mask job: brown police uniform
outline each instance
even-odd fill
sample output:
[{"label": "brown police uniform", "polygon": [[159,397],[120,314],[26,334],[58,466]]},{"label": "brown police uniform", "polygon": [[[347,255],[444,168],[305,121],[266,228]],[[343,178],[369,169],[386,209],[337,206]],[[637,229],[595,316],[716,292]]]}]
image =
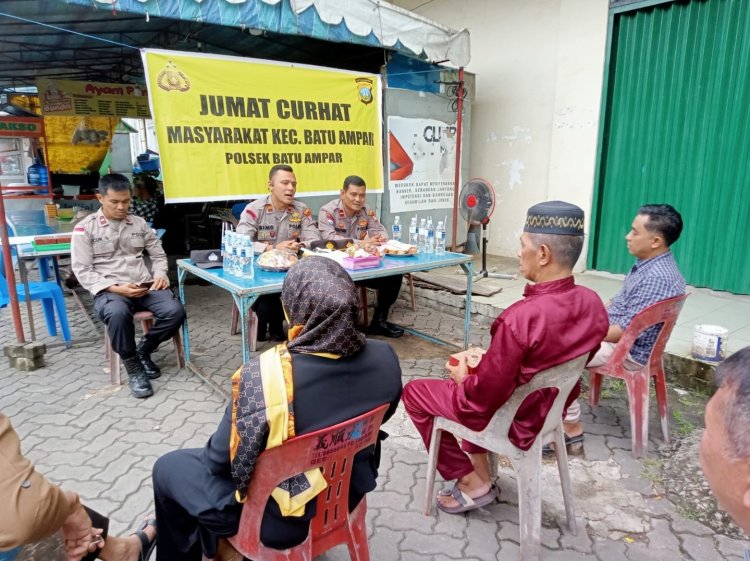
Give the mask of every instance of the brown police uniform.
[{"label": "brown police uniform", "polygon": [[386,229],[378,220],[374,211],[366,205],[352,216],[347,216],[341,199],[337,199],[322,206],[319,211],[318,220],[318,225],[322,239],[350,238],[356,240],[362,240],[367,236],[372,237],[379,234],[388,237]]},{"label": "brown police uniform", "polygon": [[[377,218],[374,211],[366,205],[352,216],[347,216],[342,200],[339,198],[324,205],[320,208],[318,218],[318,225],[322,239],[329,240],[347,238],[359,240],[380,234],[388,237],[387,231]],[[402,283],[402,275],[393,275],[391,276],[371,279],[357,283],[378,290],[378,300],[373,321],[387,318],[388,312],[397,299]]]},{"label": "brown police uniform", "polygon": [[[321,238],[310,209],[302,202],[296,199],[283,211],[275,211],[272,204],[271,194],[263,198],[253,201],[247,205],[243,211],[236,231],[241,234],[250,235],[253,241],[261,242],[274,246],[279,242],[293,240],[304,245]],[[252,307],[258,316],[258,340],[265,340],[266,324],[270,327],[272,338],[283,340],[283,310],[279,294],[260,295]]]},{"label": "brown police uniform", "polygon": [[[91,292],[94,297],[94,310],[107,326],[113,349],[121,356],[126,358],[135,354],[133,313],[146,310],[151,311],[157,320],[146,337],[156,347],[161,342],[171,338],[181,325],[185,315],[182,305],[171,290],[150,291],[141,298],[130,298],[109,292],[107,288],[114,285],[151,281],[155,277],[167,277],[167,258],[160,241],[154,232],[142,218],[130,214],[121,221],[110,221],[101,210],[87,217],[74,227],[71,249],[71,262],[73,271],[82,286]],[[150,271],[144,260],[144,253],[148,254],[151,262]]]},{"label": "brown police uniform", "polygon": [[252,240],[274,245],[278,242],[292,240],[304,244],[320,239],[320,235],[313,219],[311,210],[302,202],[296,199],[284,210],[276,212],[273,208],[270,194],[264,198],[249,203],[243,211],[237,229],[238,233],[252,236]]},{"label": "brown police uniform", "polygon": [[34,542],[50,535],[62,527],[63,523],[70,513],[70,507],[63,491],[48,481],[35,470],[33,464],[21,454],[19,439],[8,418],[0,412],[0,491],[0,552],[25,544]]}]

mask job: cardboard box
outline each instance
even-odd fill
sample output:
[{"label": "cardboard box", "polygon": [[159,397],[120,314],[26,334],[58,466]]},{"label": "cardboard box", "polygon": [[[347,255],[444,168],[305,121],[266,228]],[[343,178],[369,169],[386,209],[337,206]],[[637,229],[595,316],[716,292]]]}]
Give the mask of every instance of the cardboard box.
[{"label": "cardboard box", "polygon": [[474,374],[476,368],[480,362],[485,352],[486,351],[478,347],[472,347],[462,352],[452,354],[449,358],[449,364],[453,366],[459,366],[461,356],[465,356],[468,369],[468,374]]}]

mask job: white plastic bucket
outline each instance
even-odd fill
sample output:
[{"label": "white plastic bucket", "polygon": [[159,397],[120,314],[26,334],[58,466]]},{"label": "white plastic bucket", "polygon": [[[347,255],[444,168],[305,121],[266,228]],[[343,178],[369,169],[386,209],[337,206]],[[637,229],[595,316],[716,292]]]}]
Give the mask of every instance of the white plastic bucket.
[{"label": "white plastic bucket", "polygon": [[711,362],[720,362],[726,358],[726,354],[728,339],[728,329],[715,325],[702,325],[695,325],[693,338],[692,353],[693,358],[704,361]]}]

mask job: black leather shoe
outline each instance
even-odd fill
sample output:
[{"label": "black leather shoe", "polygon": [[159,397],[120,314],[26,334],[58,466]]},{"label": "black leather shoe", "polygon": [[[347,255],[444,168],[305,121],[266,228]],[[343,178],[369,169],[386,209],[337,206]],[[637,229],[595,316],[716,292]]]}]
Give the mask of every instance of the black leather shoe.
[{"label": "black leather shoe", "polygon": [[140,399],[146,398],[152,396],[154,392],[148,377],[138,356],[134,356],[127,359],[122,359],[128,374],[128,384],[133,396]]},{"label": "black leather shoe", "polygon": [[136,349],[136,354],[142,365],[144,371],[150,380],[160,377],[161,373],[160,369],[152,360],[150,354],[155,349],[144,336],[139,343]]},{"label": "black leather shoe", "polygon": [[257,329],[256,340],[259,342],[264,342],[268,340],[268,324],[265,322],[260,322],[259,320]]},{"label": "black leather shoe", "polygon": [[400,338],[404,333],[403,329],[383,319],[373,320],[366,332],[371,335],[380,335],[391,338]]},{"label": "black leather shoe", "polygon": [[284,331],[282,323],[275,324],[271,322],[269,329],[270,339],[277,341],[286,341],[287,337]]}]

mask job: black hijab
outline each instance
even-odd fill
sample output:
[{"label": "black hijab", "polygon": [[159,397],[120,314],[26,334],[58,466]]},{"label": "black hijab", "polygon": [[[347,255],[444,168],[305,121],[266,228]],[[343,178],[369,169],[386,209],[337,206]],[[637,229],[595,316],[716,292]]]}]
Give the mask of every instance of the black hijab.
[{"label": "black hijab", "polygon": [[302,259],[291,267],[283,282],[281,298],[289,319],[289,340],[287,347],[292,351],[312,353],[322,352],[345,356],[349,356],[358,352],[365,345],[365,337],[357,328],[357,321],[359,310],[358,292],[351,278],[341,265],[326,257],[309,256]]}]

